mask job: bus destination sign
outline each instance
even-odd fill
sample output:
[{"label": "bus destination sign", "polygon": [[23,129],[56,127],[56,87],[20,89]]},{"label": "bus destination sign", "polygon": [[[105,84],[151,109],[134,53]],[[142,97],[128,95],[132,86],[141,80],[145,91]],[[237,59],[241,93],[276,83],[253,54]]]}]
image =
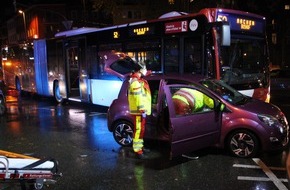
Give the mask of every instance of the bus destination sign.
[{"label": "bus destination sign", "polygon": [[144,27],[137,27],[129,29],[129,35],[132,36],[141,36],[154,34],[154,27],[152,26],[146,26]]},{"label": "bus destination sign", "polygon": [[218,13],[217,17],[217,21],[225,21],[230,23],[231,30],[240,31],[249,31],[258,33],[262,33],[264,32],[263,21],[264,20],[260,19],[244,17],[241,15],[237,15],[222,13]]}]

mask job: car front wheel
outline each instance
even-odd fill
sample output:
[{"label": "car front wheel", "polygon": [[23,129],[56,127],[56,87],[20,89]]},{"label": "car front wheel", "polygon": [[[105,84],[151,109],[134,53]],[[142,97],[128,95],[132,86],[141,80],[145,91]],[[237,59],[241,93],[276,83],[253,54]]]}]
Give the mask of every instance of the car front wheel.
[{"label": "car front wheel", "polygon": [[256,156],[257,152],[258,154],[259,147],[259,143],[257,137],[252,133],[246,130],[240,130],[233,132],[229,137],[227,143],[228,148],[231,153],[235,156],[242,158],[247,158]]},{"label": "car front wheel", "polygon": [[116,123],[114,127],[113,134],[115,141],[120,145],[125,147],[132,146],[133,138],[133,126],[130,122],[126,121],[120,121]]}]

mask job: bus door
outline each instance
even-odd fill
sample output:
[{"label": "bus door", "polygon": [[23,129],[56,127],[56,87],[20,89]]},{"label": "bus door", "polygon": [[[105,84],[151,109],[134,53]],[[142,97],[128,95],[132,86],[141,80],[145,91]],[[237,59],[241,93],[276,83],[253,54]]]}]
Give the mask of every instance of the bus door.
[{"label": "bus door", "polygon": [[78,44],[78,51],[79,69],[79,85],[80,99],[85,102],[89,102],[90,98],[89,93],[89,82],[88,65],[86,55],[86,42],[85,38],[81,38],[83,39],[79,39]]},{"label": "bus door", "polygon": [[69,44],[66,49],[67,74],[67,81],[68,95],[68,99],[73,100],[88,102],[89,101],[88,88],[88,81],[87,66],[85,54],[85,40],[86,39],[83,38],[79,39],[75,39],[69,42]]},{"label": "bus door", "polygon": [[67,76],[66,74],[67,80],[67,94],[69,99],[72,98],[80,99],[79,79],[79,71],[80,65],[79,67],[78,46],[77,41],[71,41],[66,49],[66,53],[67,71]]}]

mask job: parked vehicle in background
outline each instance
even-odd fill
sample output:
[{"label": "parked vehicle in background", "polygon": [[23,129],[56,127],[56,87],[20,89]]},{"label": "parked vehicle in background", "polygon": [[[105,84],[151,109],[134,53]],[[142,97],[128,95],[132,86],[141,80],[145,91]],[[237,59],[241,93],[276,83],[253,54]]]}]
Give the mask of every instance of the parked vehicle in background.
[{"label": "parked vehicle in background", "polygon": [[35,78],[34,57],[33,50],[34,48],[33,43],[24,43],[20,44],[16,44],[9,46],[4,44],[1,48],[1,54],[2,52],[1,58],[3,73],[3,79],[8,89],[15,89],[19,91],[24,91],[32,93],[36,93],[35,82]]},{"label": "parked vehicle in background", "polygon": [[[169,143],[171,148],[171,156],[176,156],[210,146],[217,146],[222,148],[226,148],[235,156],[244,158],[256,156],[261,151],[268,151],[282,149],[288,144],[288,138],[289,128],[287,120],[282,111],[276,106],[269,103],[246,96],[238,92],[221,80],[211,79],[203,79],[203,77],[198,75],[177,75],[171,74],[165,75],[162,74],[145,77],[149,84],[152,94],[152,114],[146,118],[147,123],[145,133],[145,139],[156,139]],[[127,92],[129,83],[127,75],[129,75],[132,67],[125,68],[130,64],[124,64],[124,61],[117,61],[107,65],[105,69],[108,73],[114,74],[119,77],[127,78],[123,84],[117,99],[113,101],[108,110],[108,128],[113,134],[114,139],[122,146],[131,146],[132,142],[133,126],[133,121],[128,109],[128,101]],[[197,111],[180,114],[176,113],[173,98],[174,93],[181,89],[185,89],[188,91],[196,90],[205,96],[212,106],[205,105]],[[127,58],[128,62],[133,63]]]},{"label": "parked vehicle in background", "polygon": [[279,68],[281,67],[276,67],[272,69],[271,70],[271,80],[270,84],[271,90],[271,101],[275,102],[275,99],[279,99],[280,101],[284,101],[288,104],[289,103],[290,93],[290,68],[285,67]]},{"label": "parked vehicle in background", "polygon": [[[4,81],[0,79],[0,116],[4,115],[6,111],[6,87]],[[0,71],[1,73],[1,69]]]}]

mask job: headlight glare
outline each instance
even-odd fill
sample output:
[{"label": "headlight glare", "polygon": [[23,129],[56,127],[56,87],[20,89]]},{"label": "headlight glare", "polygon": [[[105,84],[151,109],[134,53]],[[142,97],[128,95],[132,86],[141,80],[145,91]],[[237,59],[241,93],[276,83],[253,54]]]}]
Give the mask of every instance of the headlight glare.
[{"label": "headlight glare", "polygon": [[279,126],[280,124],[278,120],[274,117],[269,115],[265,115],[259,114],[258,117],[260,120],[268,126],[271,127]]}]

